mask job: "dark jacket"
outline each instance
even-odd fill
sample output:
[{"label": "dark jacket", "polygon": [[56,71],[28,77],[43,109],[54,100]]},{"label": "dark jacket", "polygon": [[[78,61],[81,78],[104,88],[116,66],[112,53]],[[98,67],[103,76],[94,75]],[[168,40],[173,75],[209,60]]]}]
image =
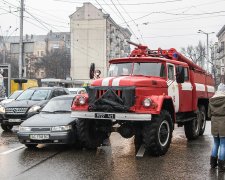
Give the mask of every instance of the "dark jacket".
[{"label": "dark jacket", "polygon": [[211,132],[213,136],[216,136],[225,137],[225,96],[213,96],[209,101],[208,115],[211,119]]}]

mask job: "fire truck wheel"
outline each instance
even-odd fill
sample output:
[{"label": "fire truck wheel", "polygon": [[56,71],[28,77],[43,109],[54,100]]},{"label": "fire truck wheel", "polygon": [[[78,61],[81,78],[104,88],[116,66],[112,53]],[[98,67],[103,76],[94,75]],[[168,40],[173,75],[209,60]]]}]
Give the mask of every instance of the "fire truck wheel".
[{"label": "fire truck wheel", "polygon": [[13,125],[1,124],[1,128],[5,131],[11,131],[11,130],[13,127]]},{"label": "fire truck wheel", "polygon": [[95,120],[91,119],[78,119],[76,124],[77,128],[77,132],[78,138],[81,143],[82,146],[88,149],[95,149],[102,144],[105,138],[106,138],[103,134],[103,132],[97,130],[96,124]]},{"label": "fire truck wheel", "polygon": [[200,130],[199,134],[200,136],[204,134],[205,129],[206,125],[206,111],[204,106],[200,106],[199,109],[199,113],[198,111],[199,114],[198,115],[200,119]]},{"label": "fire truck wheel", "polygon": [[157,115],[153,116],[153,118],[151,122],[147,123],[143,126],[142,132],[143,138],[143,142],[148,153],[149,151],[150,155],[156,156],[160,156],[165,154],[168,150],[170,146],[171,140],[172,138],[173,124],[171,116],[169,112],[165,110],[162,110],[160,115]]},{"label": "fire truck wheel", "polygon": [[200,131],[200,118],[198,118],[200,116],[196,116],[198,117],[196,118],[194,118],[194,120],[186,122],[184,125],[185,134],[187,139],[189,140],[193,140],[198,138]]}]

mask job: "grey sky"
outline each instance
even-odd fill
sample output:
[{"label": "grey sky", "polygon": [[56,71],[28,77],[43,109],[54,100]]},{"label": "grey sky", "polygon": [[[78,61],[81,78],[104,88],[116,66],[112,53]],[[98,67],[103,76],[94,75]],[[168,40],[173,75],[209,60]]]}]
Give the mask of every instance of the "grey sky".
[{"label": "grey sky", "polygon": [[[206,43],[206,35],[196,33],[200,29],[206,32],[216,32],[210,35],[210,41],[217,42],[216,34],[225,24],[225,0],[151,0],[112,0],[90,0],[90,2],[99,8],[103,8],[103,12],[109,13],[114,20],[123,27],[127,27],[128,24],[134,33],[131,39],[135,42],[138,42],[137,37],[141,43],[147,44],[151,49],[155,49],[159,47],[164,48],[176,47],[179,51],[179,49],[188,45],[196,45],[200,39],[203,43]],[[45,34],[52,29],[54,31],[69,31],[69,15],[76,11],[76,7],[81,7],[83,2],[89,2],[82,0],[25,0],[25,9],[24,34]],[[19,35],[19,31],[13,32],[19,26],[19,14],[18,9],[20,0],[0,0],[0,24],[1,28],[0,35]],[[121,17],[119,12],[121,12],[123,18]],[[127,24],[123,21],[127,21]]]}]

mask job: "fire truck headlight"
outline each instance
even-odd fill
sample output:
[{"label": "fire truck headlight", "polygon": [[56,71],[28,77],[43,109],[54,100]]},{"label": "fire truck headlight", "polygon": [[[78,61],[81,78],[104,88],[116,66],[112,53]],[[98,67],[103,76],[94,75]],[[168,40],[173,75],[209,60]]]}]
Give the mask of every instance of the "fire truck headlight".
[{"label": "fire truck headlight", "polygon": [[150,107],[152,103],[152,100],[150,98],[146,98],[145,100],[144,98],[143,105],[143,106],[148,107]]},{"label": "fire truck headlight", "polygon": [[80,105],[84,105],[85,103],[85,98],[81,96],[79,99],[79,101]]}]

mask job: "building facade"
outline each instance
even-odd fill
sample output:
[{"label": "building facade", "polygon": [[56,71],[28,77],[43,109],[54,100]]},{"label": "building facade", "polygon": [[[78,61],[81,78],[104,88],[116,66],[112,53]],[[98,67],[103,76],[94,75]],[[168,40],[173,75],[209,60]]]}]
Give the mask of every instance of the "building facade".
[{"label": "building facade", "polygon": [[109,14],[104,14],[101,9],[97,8],[90,3],[84,3],[82,7],[78,7],[74,13],[70,17],[71,44],[71,76],[73,79],[84,80],[89,80],[89,68],[91,63],[95,63],[95,68],[101,71],[101,77],[105,77],[107,74],[107,70],[108,62],[110,59],[128,56],[130,51],[130,47],[126,41],[130,40],[131,34],[129,30],[120,26],[111,18]]},{"label": "building facade", "polygon": [[[27,78],[28,77],[29,79],[32,73],[36,78],[44,78],[45,76],[45,69],[40,69],[37,71],[35,71],[34,66],[35,63],[40,60],[40,58],[47,54],[48,53],[57,49],[65,49],[69,54],[70,52],[70,33],[68,32],[54,32],[50,31],[47,35],[25,35],[23,39],[23,46],[24,44],[23,53],[24,51],[23,58],[23,62],[25,69]],[[12,37],[3,38],[5,37],[0,37],[0,52],[4,52],[8,57],[15,60],[15,61],[19,59],[19,36],[10,36]]]},{"label": "building facade", "polygon": [[224,47],[225,37],[225,24],[217,34],[218,42],[218,46],[217,51],[218,55],[217,55],[218,57],[217,58],[220,63],[220,68],[221,78],[222,76],[225,80],[225,51]]}]

